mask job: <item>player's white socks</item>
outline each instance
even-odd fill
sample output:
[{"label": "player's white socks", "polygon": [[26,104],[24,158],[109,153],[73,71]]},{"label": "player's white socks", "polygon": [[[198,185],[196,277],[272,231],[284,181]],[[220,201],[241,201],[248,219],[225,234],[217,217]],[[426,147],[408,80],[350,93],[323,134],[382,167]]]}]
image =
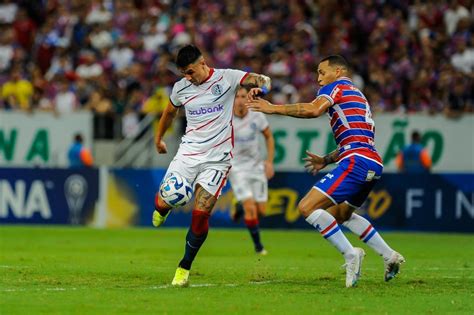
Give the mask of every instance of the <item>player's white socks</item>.
[{"label": "player's white socks", "polygon": [[360,239],[373,249],[380,255],[385,259],[390,259],[393,251],[386,243],[383,239],[367,219],[357,214],[353,213],[349,220],[346,221],[342,224],[354,233],[354,234],[358,235]]},{"label": "player's white socks", "polygon": [[355,252],[353,247],[340,229],[340,228],[335,219],[331,214],[324,210],[318,209],[309,215],[306,219],[307,222],[313,226],[320,232],[322,236],[334,245],[345,257],[346,261],[353,258],[356,253]]}]

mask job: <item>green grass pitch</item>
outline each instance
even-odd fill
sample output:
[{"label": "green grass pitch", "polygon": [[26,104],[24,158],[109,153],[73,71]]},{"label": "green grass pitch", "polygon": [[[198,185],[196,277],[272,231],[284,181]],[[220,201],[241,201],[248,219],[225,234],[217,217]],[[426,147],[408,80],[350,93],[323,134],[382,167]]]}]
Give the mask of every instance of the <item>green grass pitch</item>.
[{"label": "green grass pitch", "polygon": [[345,289],[344,284],[343,258],[318,233],[311,231],[264,230],[262,236],[270,255],[261,258],[253,253],[249,235],[245,229],[228,230],[212,229],[192,268],[189,288],[171,288],[170,284],[177,264],[183,254],[186,229],[144,229],[98,230],[87,228],[0,226],[0,314],[274,314],[474,314],[474,237],[470,235],[407,233],[383,233],[385,239],[408,259],[399,277],[388,283],[383,282],[383,266],[381,258],[354,237],[349,236],[352,243],[363,247],[367,253],[363,266],[363,276],[357,288]]}]

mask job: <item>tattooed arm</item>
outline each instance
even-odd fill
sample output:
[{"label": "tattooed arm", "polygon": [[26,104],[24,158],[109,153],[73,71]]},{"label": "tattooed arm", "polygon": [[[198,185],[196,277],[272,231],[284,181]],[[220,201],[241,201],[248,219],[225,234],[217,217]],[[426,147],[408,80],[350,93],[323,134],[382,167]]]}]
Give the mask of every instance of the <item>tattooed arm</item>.
[{"label": "tattooed arm", "polygon": [[268,91],[271,89],[271,79],[267,76],[260,74],[253,73],[249,73],[245,79],[243,80],[242,85],[243,86],[251,88],[256,88],[254,87],[263,88],[265,87]]},{"label": "tattooed arm", "polygon": [[248,108],[253,111],[262,112],[268,114],[275,114],[288,116],[300,118],[313,118],[318,117],[325,113],[328,108],[332,105],[327,98],[323,97],[318,97],[310,103],[302,103],[279,105],[275,105],[263,99],[259,98],[251,100],[246,104]]},{"label": "tattooed arm", "polygon": [[248,99],[253,100],[259,95],[263,94],[267,94],[271,89],[271,79],[267,76],[260,74],[253,73],[249,73],[242,83],[242,86],[249,88]]}]

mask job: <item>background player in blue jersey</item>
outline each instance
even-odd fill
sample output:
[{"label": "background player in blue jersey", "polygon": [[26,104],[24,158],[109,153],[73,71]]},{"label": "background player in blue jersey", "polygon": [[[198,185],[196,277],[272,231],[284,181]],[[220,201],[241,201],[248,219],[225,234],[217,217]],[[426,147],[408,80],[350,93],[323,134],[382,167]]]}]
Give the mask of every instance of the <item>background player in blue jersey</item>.
[{"label": "background player in blue jersey", "polygon": [[386,281],[391,280],[399,271],[400,264],[406,260],[399,253],[390,248],[367,220],[352,212],[362,205],[382,173],[383,167],[382,161],[375,148],[374,139],[375,128],[368,102],[364,95],[356,88],[348,77],[348,64],[342,56],[334,55],[322,59],[318,66],[318,82],[321,87],[316,98],[310,103],[275,105],[261,98],[251,97],[258,93],[260,89],[253,89],[247,105],[252,111],[303,118],[316,118],[327,112],[338,148],[324,157],[308,152],[305,166],[309,172],[315,174],[328,165],[337,162],[337,166],[320,180],[313,187],[299,203],[297,207],[308,223],[312,225],[343,254],[346,262],[346,286],[351,287],[356,285],[359,280],[362,260],[365,254],[363,249],[352,246],[340,229],[338,223],[342,224],[356,234],[384,259]]}]

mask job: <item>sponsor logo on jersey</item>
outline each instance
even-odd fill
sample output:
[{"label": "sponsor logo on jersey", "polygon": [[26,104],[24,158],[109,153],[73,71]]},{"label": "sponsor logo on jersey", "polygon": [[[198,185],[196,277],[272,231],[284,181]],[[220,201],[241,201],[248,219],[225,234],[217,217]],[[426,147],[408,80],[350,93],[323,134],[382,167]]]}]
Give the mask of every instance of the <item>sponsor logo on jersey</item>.
[{"label": "sponsor logo on jersey", "polygon": [[223,110],[223,104],[219,104],[219,105],[212,107],[207,108],[203,107],[201,107],[197,110],[188,110],[189,115],[195,116],[199,115],[203,115],[211,113],[218,112]]},{"label": "sponsor logo on jersey", "polygon": [[223,87],[219,84],[215,84],[211,89],[211,93],[216,96],[221,95],[223,92]]}]

